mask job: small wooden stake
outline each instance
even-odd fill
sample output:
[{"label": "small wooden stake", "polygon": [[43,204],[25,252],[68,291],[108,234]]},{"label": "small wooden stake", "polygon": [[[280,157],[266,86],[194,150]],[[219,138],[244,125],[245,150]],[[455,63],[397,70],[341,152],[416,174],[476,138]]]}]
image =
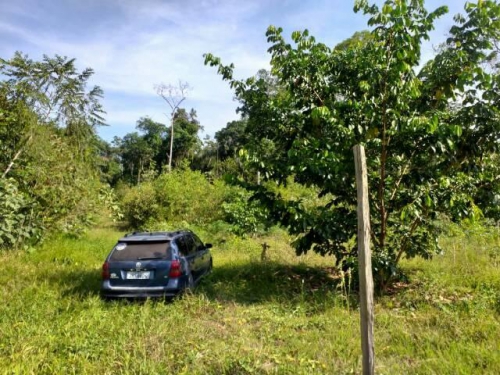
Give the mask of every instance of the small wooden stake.
[{"label": "small wooden stake", "polygon": [[356,175],[357,195],[358,205],[357,209],[358,225],[358,250],[360,297],[361,338],[363,362],[363,375],[374,375],[374,344],[373,327],[374,321],[373,298],[373,281],[371,260],[370,237],[370,224],[369,203],[367,173],[365,153],[364,146],[357,145],[353,147]]}]

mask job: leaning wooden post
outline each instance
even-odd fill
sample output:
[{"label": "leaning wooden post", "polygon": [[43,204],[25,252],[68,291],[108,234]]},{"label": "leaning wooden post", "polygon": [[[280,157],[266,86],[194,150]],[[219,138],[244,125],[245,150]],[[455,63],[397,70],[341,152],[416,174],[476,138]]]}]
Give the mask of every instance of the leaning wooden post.
[{"label": "leaning wooden post", "polygon": [[360,297],[361,338],[362,350],[363,374],[374,375],[374,344],[373,327],[374,321],[373,298],[373,281],[371,260],[370,239],[370,224],[369,203],[367,173],[365,153],[364,146],[358,145],[353,147],[356,175],[357,194],[358,208],[357,206],[358,228],[358,250]]}]

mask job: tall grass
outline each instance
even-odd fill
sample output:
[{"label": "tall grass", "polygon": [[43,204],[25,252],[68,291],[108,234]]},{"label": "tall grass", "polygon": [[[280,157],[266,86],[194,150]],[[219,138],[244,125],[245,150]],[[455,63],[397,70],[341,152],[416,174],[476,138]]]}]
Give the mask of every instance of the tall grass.
[{"label": "tall grass", "polygon": [[[103,259],[121,233],[112,228],[95,229],[83,239],[55,238],[30,253],[5,253],[0,255],[0,358],[0,373],[39,374],[72,373],[207,374],[343,374],[360,372],[359,314],[356,296],[332,269],[333,260],[312,254],[297,258],[289,246],[289,238],[282,231],[275,231],[264,238],[239,238],[197,228],[204,241],[214,243],[214,271],[192,294],[170,304],[157,301],[135,302],[120,301],[105,303],[99,297],[100,267]],[[402,262],[411,279],[408,284],[396,285],[390,294],[377,299],[375,327],[376,347],[376,372],[382,374],[445,374],[500,373],[500,293],[500,268],[492,254],[498,251],[498,235],[493,231],[476,231],[442,239],[446,253],[429,262],[418,259]],[[267,262],[260,261],[262,241],[270,245]]]}]

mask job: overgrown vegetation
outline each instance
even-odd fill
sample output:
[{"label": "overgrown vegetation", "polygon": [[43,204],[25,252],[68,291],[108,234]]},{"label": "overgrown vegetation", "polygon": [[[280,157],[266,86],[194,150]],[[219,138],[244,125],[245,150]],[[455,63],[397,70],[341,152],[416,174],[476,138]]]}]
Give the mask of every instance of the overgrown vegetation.
[{"label": "overgrown vegetation", "polygon": [[93,72],[90,68],[78,73],[73,60],[58,56],[51,58],[45,56],[42,61],[34,61],[18,53],[10,60],[0,60],[0,73],[4,78],[0,83],[0,201],[1,211],[0,248],[25,247],[43,238],[46,233],[64,232],[79,236],[92,221],[92,214],[97,211],[98,193],[100,188],[99,173],[97,168],[96,127],[103,124],[103,110],[99,102],[102,92],[98,86],[87,90],[87,83]]},{"label": "overgrown vegetation", "polygon": [[171,173],[161,175],[153,181],[141,184],[130,189],[123,198],[123,204],[125,217],[133,228],[145,228],[156,222],[171,222],[200,224],[218,220],[222,217],[221,205],[231,190],[221,181],[210,182],[199,172],[186,170],[175,170]]},{"label": "overgrown vegetation", "polygon": [[[290,249],[290,238],[280,230],[258,239],[224,236],[225,242],[213,241],[221,235],[217,227],[208,232],[206,226],[194,228],[204,240],[218,243],[213,250],[215,270],[193,294],[171,304],[149,301],[143,303],[122,301],[105,303],[98,296],[101,261],[122,233],[110,228],[97,229],[80,239],[56,238],[29,253],[2,253],[0,262],[6,266],[0,276],[0,333],[0,367],[4,373],[107,373],[264,374],[359,373],[361,369],[359,337],[359,315],[355,293],[333,268],[333,259],[312,253],[297,258]],[[409,283],[394,285],[389,294],[377,298],[375,326],[376,372],[385,374],[404,373],[433,374],[479,373],[494,374],[500,372],[500,356],[497,349],[500,338],[500,262],[498,229],[468,228],[458,229],[440,241],[445,253],[430,261],[419,259],[402,262],[402,267],[409,276]],[[260,261],[262,240],[270,244],[267,262]]]},{"label": "overgrown vegetation", "polygon": [[38,222],[34,217],[33,208],[33,204],[26,195],[19,191],[16,182],[11,179],[0,180],[0,216],[2,219],[0,226],[0,246],[5,247],[11,247],[15,248],[31,240],[36,240],[39,234]]},{"label": "overgrown vegetation", "polygon": [[427,39],[436,19],[448,12],[445,6],[430,12],[425,9],[423,0],[407,1],[388,0],[380,7],[358,0],[354,10],[368,15],[371,31],[357,34],[333,49],[315,40],[306,30],[292,32],[292,42],[288,42],[279,27],[269,26],[267,34],[271,59],[271,75],[262,74],[243,80],[233,78],[234,65],[223,65],[220,59],[210,54],[205,54],[205,63],[215,67],[224,80],[228,81],[241,105],[239,109],[247,121],[245,149],[249,168],[260,172],[265,180],[284,183],[290,176],[298,183],[317,188],[319,197],[330,195],[331,199],[319,208],[307,209],[300,200],[286,199],[266,187],[239,176],[240,184],[255,191],[255,195],[269,211],[272,220],[285,226],[297,237],[295,247],[298,255],[312,250],[322,254],[333,254],[344,269],[357,267],[356,222],[356,189],[352,147],[358,143],[367,146],[374,273],[377,284],[383,287],[398,274],[398,263],[404,256],[429,258],[440,251],[438,240],[440,234],[439,215],[445,215],[455,221],[497,214],[493,207],[500,193],[498,158],[500,135],[498,42],[500,33],[500,5],[495,1],[467,2],[464,14],[456,16],[448,38],[436,55],[421,68],[421,44]]},{"label": "overgrown vegetation", "polygon": [[[0,264],[0,373],[102,373],[269,374],[357,373],[361,370],[357,287],[356,198],[352,145],[366,145],[369,172],[374,272],[377,284],[375,339],[377,373],[500,373],[500,229],[500,90],[499,62],[500,3],[486,0],[465,4],[465,15],[457,15],[448,39],[421,69],[420,47],[445,7],[428,12],[421,0],[387,0],[381,8],[358,0],[355,9],[369,15],[370,31],[359,32],[333,48],[317,42],[307,31],[293,33],[289,44],[279,28],[271,26],[267,32],[272,71],[260,70],[248,80],[233,79],[234,67],[207,53],[206,60],[234,88],[242,117],[201,142],[196,111],[173,106],[171,127],[154,121],[145,114],[136,123],[137,130],[109,143],[97,136],[97,127],[104,125],[101,88],[88,86],[93,70],[77,71],[74,60],[55,55],[36,62],[18,52],[9,60],[0,59]],[[193,294],[168,304],[158,301],[106,303],[99,298],[101,262],[122,233],[110,221],[119,222],[119,228],[150,230],[193,229],[205,241],[213,243],[214,271]]]},{"label": "overgrown vegetation", "polygon": [[[352,146],[359,143],[366,144],[369,172],[374,272],[379,286],[385,287],[402,275],[397,265],[402,258],[418,256],[429,258],[439,252],[440,219],[447,218],[455,222],[486,217],[497,220],[500,191],[498,148],[500,142],[498,46],[500,6],[495,0],[466,4],[464,15],[457,15],[447,41],[439,47],[435,57],[421,66],[420,47],[446,6],[429,13],[421,1],[386,1],[382,7],[370,6],[366,0],[355,1],[355,10],[368,15],[371,30],[359,32],[333,48],[319,43],[305,31],[292,33],[292,43],[287,43],[280,28],[270,26],[267,32],[272,71],[260,70],[248,80],[233,80],[233,65],[224,66],[218,58],[207,53],[205,63],[215,66],[235,91],[242,116],[202,143],[198,133],[202,128],[195,111],[173,106],[171,127],[154,121],[145,115],[136,122],[137,131],[108,143],[97,137],[96,128],[104,124],[101,88],[87,86],[93,72],[89,67],[79,73],[72,59],[55,55],[36,62],[19,53],[9,60],[0,60],[0,156],[2,220],[0,235],[2,248],[29,247],[49,233],[80,235],[93,223],[95,213],[105,205],[119,221],[121,205],[128,225],[134,229],[220,223],[239,236],[262,234],[274,225],[280,225],[295,237],[294,246],[298,255],[312,250],[334,256],[340,270],[354,272],[357,262],[355,195]],[[113,196],[107,185],[116,188],[119,203]],[[171,155],[174,172],[165,167]]]}]

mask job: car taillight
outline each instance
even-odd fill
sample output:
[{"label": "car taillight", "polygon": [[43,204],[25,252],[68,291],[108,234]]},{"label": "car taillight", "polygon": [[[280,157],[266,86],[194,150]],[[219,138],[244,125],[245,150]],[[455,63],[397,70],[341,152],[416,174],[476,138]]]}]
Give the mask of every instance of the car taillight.
[{"label": "car taillight", "polygon": [[107,280],[110,279],[109,264],[108,262],[105,262],[102,267],[102,278],[103,280]]},{"label": "car taillight", "polygon": [[177,278],[181,276],[182,275],[181,270],[181,265],[179,260],[173,260],[171,263],[171,265],[169,275],[170,278]]}]

